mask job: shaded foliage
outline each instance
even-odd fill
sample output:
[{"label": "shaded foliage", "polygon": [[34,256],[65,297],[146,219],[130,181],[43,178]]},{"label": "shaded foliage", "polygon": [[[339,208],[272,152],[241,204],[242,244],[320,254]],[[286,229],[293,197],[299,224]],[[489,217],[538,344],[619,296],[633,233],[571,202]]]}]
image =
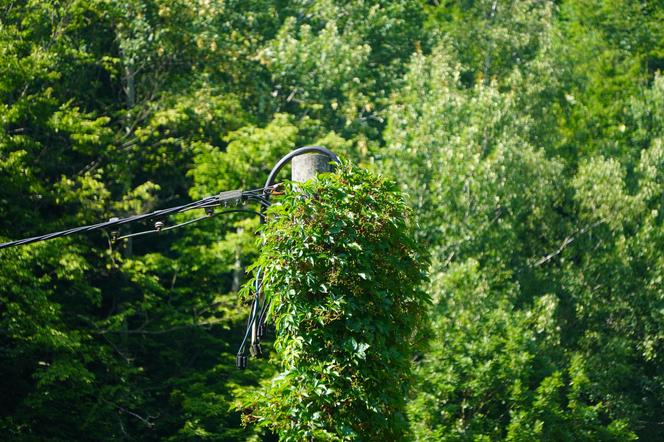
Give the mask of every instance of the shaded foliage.
[{"label": "shaded foliage", "polygon": [[[360,365],[355,348],[331,374],[351,370],[360,381],[345,388],[341,374],[336,392],[315,397],[320,410],[303,411],[292,395],[276,396],[293,378],[246,390],[285,367],[286,358],[239,373],[233,366],[247,308],[238,291],[259,251],[254,242],[258,220],[239,216],[216,218],[156,237],[112,244],[104,232],[0,251],[0,431],[12,440],[236,440],[276,438],[267,427],[297,438],[282,416],[292,407],[319,437],[370,439],[376,434],[434,440],[660,440],[664,398],[662,253],[663,245],[664,30],[662,2],[492,0],[456,1],[72,0],[0,1],[0,238],[13,239],[164,207],[230,189],[259,187],[272,164],[284,153],[300,145],[321,143],[367,168],[395,178],[413,212],[416,247],[431,255],[429,292],[427,350],[420,350],[411,365],[398,357],[385,369],[373,352],[381,346],[353,333],[356,345],[370,344]],[[406,398],[396,386],[380,402],[400,410],[364,428],[357,421],[372,414],[360,400],[377,394],[364,366],[392,379],[407,376],[413,366],[416,382]],[[230,409],[238,395],[254,402],[265,426],[241,428],[241,413]],[[372,274],[353,265],[395,265],[383,254],[348,250],[357,259],[344,268],[350,275]],[[293,347],[296,334],[319,336],[316,324],[280,326],[279,351]],[[357,391],[359,398],[326,414],[321,406]],[[303,358],[297,365],[313,380],[315,360]],[[301,310],[322,308],[314,300],[296,296]],[[349,277],[364,295],[375,282]],[[340,204],[324,211],[331,219],[351,209]],[[419,318],[399,318],[401,336]],[[320,180],[336,190],[340,183],[328,175]],[[302,202],[290,195],[278,211]],[[266,401],[279,399],[280,407],[265,409]],[[385,184],[362,172],[365,183]],[[191,219],[182,214],[167,223]],[[312,198],[313,210],[325,204]]]}]

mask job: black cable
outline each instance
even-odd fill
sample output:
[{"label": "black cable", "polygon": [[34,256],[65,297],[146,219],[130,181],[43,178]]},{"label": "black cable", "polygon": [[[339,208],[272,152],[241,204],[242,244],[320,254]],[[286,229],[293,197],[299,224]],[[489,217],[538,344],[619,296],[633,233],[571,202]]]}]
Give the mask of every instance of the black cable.
[{"label": "black cable", "polygon": [[247,328],[243,339],[241,343],[238,351],[238,355],[243,355],[245,351],[245,347],[248,336],[252,329],[252,327],[255,322],[259,317],[258,312],[259,308],[258,307],[259,300],[258,295],[260,293],[261,287],[260,280],[261,268],[258,268],[256,278],[254,281],[254,299],[252,300],[251,311],[247,323]]},{"label": "black cable", "polygon": [[270,205],[269,200],[262,196],[256,195],[254,196],[250,196],[249,199],[259,202],[261,205],[262,206],[266,208],[267,207]]},{"label": "black cable", "polygon": [[[144,214],[135,215],[125,218],[112,218],[108,221],[90,225],[72,228],[65,230],[3,243],[0,244],[0,249],[33,243],[70,235],[89,232],[93,231],[140,221],[152,218],[163,218],[171,214],[180,213],[200,208],[208,208],[222,205],[226,207],[230,204],[234,203],[238,205],[250,199],[254,199],[259,194],[266,192],[267,188],[260,188],[247,191],[237,190],[222,192],[217,195],[211,196],[189,203]],[[262,214],[259,215],[263,218]]]},{"label": "black cable", "polygon": [[[161,227],[150,230],[143,231],[130,234],[124,235],[115,239],[117,241],[124,239],[155,233],[159,233],[171,230],[191,224],[202,220],[211,218],[218,215],[233,213],[249,213],[260,217],[264,217],[264,215],[257,211],[246,209],[231,209],[219,212],[215,212],[171,226]],[[197,208],[211,208],[216,206],[205,205]]]}]

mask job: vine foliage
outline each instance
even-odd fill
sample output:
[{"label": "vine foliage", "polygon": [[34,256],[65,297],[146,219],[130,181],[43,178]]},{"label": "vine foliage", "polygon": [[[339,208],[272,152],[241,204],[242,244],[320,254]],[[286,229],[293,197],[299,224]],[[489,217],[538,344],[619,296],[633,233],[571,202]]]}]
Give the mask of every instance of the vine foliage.
[{"label": "vine foliage", "polygon": [[269,316],[276,324],[275,361],[279,367],[278,374],[243,399],[244,419],[277,432],[282,440],[400,440],[408,429],[404,408],[411,376],[411,358],[418,347],[417,331],[422,329],[429,297],[421,288],[428,262],[414,240],[414,225],[408,222],[409,211],[396,185],[367,170],[342,162],[333,173],[322,174],[304,184],[288,184],[286,194],[268,210],[268,221],[262,229],[264,245],[253,269],[262,268],[264,272],[263,284],[266,297],[271,301]]}]

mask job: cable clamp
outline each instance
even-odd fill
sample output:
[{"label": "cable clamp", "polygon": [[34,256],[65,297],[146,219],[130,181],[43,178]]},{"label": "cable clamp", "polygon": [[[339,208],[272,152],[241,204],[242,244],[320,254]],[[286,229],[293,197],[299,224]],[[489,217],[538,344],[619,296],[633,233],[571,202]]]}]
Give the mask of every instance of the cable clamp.
[{"label": "cable clamp", "polygon": [[263,354],[262,349],[260,343],[253,343],[250,348],[250,352],[253,357],[258,358],[262,358]]},{"label": "cable clamp", "polygon": [[238,205],[242,202],[243,196],[243,190],[232,190],[228,191],[222,192],[217,195],[217,199],[219,202],[223,202],[225,206],[232,204]]},{"label": "cable clamp", "polygon": [[239,353],[236,357],[236,367],[240,369],[244,369],[247,368],[247,356],[243,354]]}]

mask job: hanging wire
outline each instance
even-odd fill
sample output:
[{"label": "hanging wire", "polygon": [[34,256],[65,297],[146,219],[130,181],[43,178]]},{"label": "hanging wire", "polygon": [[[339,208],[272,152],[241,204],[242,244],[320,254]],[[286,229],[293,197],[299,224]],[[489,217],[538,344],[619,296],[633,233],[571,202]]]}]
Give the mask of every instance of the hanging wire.
[{"label": "hanging wire", "polygon": [[[260,275],[261,271],[260,267],[257,271],[257,276],[254,282],[254,299],[252,300],[251,311],[250,315],[247,322],[247,329],[246,331],[238,352],[240,354],[244,354],[245,346],[249,335],[252,330],[252,326],[259,317],[258,313],[260,301],[258,295],[262,289],[261,284]],[[254,353],[254,357],[258,355]]]},{"label": "hanging wire", "polygon": [[[159,233],[175,229],[223,214],[238,213],[247,213],[257,215],[263,219],[264,215],[257,211],[246,209],[231,209],[218,212],[207,212],[206,215],[171,226],[164,227],[162,223],[159,221],[155,223],[155,229],[138,232],[121,236],[114,239],[117,241],[129,238],[151,234]],[[206,205],[201,207],[207,210],[215,206]]]},{"label": "hanging wire", "polygon": [[[90,225],[77,227],[65,230],[3,243],[0,244],[0,249],[28,244],[71,235],[79,233],[85,233],[150,219],[164,218],[170,215],[198,209],[208,209],[220,206],[227,207],[232,204],[239,205],[249,201],[260,201],[261,196],[269,193],[273,190],[264,187],[247,191],[237,190],[227,191],[189,203],[144,214],[136,215],[125,218],[112,218],[108,221]],[[124,238],[169,230],[204,219],[209,218],[209,213],[207,216],[188,221],[175,226],[165,227],[156,227],[152,230],[124,236]],[[246,212],[256,214],[263,218],[263,214],[246,209],[231,209],[220,213]]]}]

